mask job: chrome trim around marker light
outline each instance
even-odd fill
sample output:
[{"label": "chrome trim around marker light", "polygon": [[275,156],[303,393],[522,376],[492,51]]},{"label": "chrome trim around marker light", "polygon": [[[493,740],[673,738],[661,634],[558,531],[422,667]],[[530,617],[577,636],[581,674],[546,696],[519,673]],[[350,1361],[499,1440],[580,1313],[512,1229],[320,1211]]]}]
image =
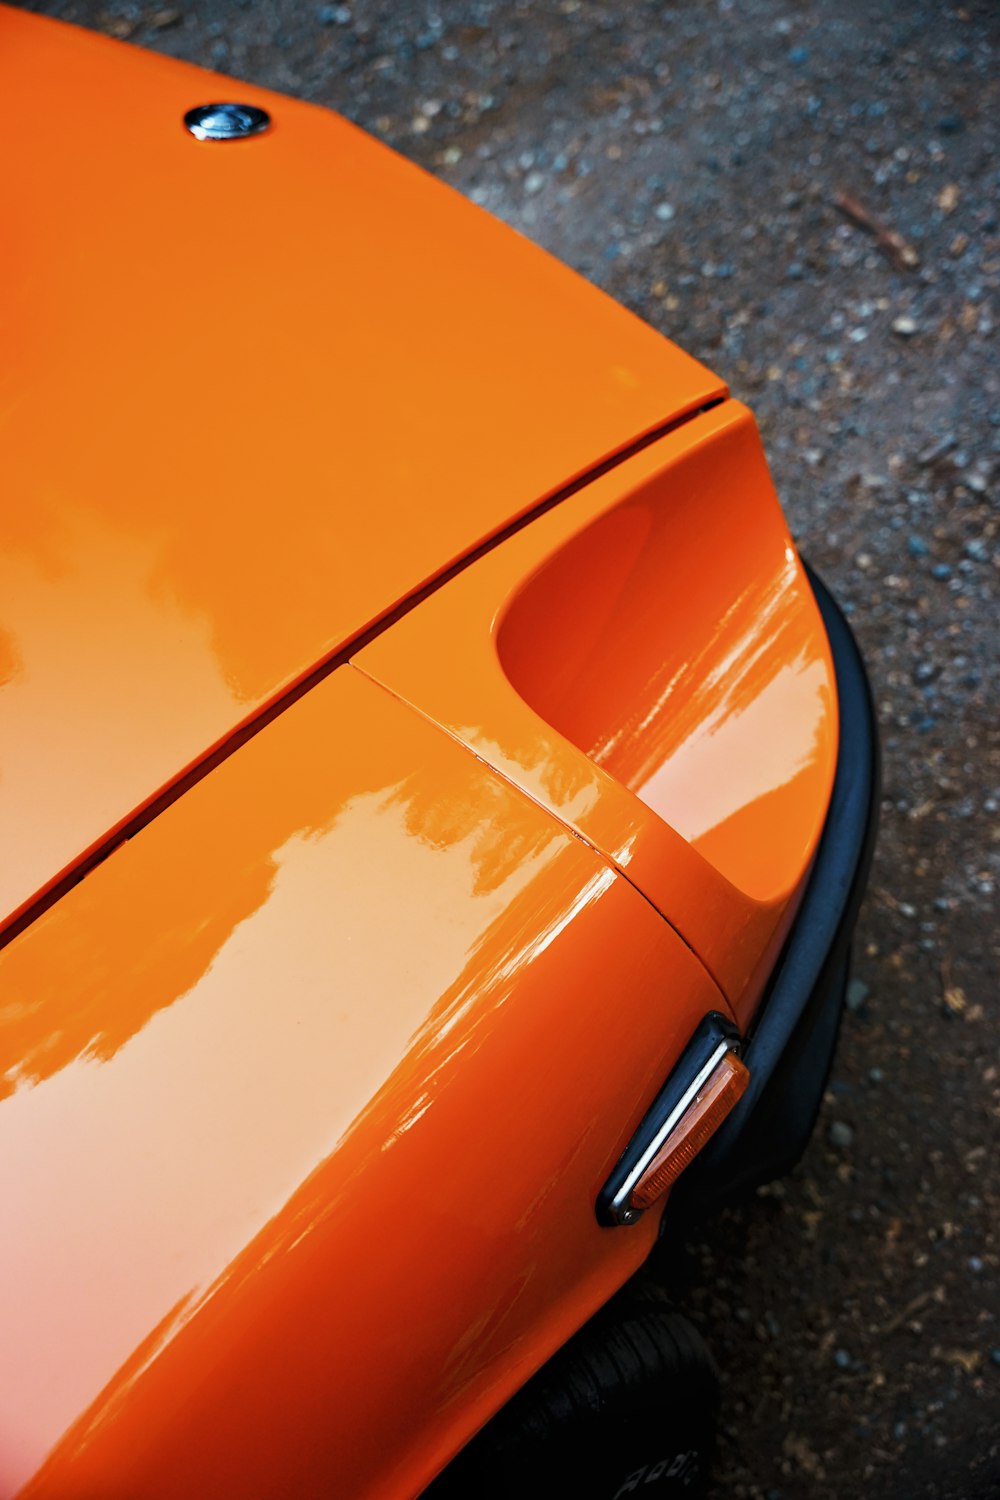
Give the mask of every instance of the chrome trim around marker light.
[{"label": "chrome trim around marker light", "polygon": [[594,1210],[599,1223],[607,1227],[634,1224],[645,1210],[629,1202],[630,1197],[668,1138],[694,1103],[728,1052],[740,1054],[743,1039],[731,1016],[717,1010],[703,1015],[665,1081],[629,1140],[597,1197]]},{"label": "chrome trim around marker light", "polygon": [[609,1205],[610,1216],[619,1224],[635,1223],[643,1211],[628,1207],[628,1200],[634,1188],[669,1136],[721,1061],[729,1052],[737,1050],[735,1044],[728,1039],[720,1042],[630,1171]]}]

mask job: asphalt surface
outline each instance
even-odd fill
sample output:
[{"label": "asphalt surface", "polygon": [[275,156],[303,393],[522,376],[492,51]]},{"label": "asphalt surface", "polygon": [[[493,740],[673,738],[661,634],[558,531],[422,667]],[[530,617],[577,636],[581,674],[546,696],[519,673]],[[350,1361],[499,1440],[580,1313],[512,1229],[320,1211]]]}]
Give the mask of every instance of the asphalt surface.
[{"label": "asphalt surface", "polygon": [[800,545],[846,604],[871,670],[886,754],[881,840],[858,933],[854,984],[835,1068],[814,1142],[794,1176],[702,1230],[683,1261],[684,1296],[723,1368],[725,1406],[714,1493],[720,1497],[990,1497],[1000,1495],[1000,1053],[997,1026],[1000,739],[997,727],[1000,416],[997,321],[1000,316],[1000,10],[989,4],[679,0],[675,3],[308,4],[204,1],[176,7],[50,3],[33,7],[337,108],[556,253],[716,369],[757,412],[781,496]]}]

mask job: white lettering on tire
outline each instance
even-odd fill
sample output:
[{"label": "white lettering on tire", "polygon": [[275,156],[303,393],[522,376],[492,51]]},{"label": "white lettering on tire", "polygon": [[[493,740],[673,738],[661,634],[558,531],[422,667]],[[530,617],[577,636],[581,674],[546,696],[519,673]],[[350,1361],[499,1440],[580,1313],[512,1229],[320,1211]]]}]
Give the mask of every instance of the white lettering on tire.
[{"label": "white lettering on tire", "polygon": [[647,1465],[632,1472],[615,1493],[613,1500],[619,1500],[623,1497],[664,1479],[680,1479],[686,1488],[697,1470],[700,1455],[698,1450],[691,1450],[662,1459],[651,1465]]}]

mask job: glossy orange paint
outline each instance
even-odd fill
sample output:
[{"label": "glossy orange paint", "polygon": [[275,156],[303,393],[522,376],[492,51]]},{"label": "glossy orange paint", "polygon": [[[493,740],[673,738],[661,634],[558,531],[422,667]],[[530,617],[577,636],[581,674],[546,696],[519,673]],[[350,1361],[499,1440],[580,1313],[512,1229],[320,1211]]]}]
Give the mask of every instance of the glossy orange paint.
[{"label": "glossy orange paint", "polygon": [[[0,921],[24,907],[208,751],[450,564],[552,493],[652,430],[724,392],[716,377],[535,247],[332,113],[47,20],[0,8],[0,86],[10,117],[32,122],[0,162],[4,219],[0,479]],[[272,111],[272,130],[248,142],[196,143],[180,123],[188,107],[223,96],[242,98]]]},{"label": "glossy orange paint", "polygon": [[349,666],[342,666],[122,847],[1,952],[0,1195],[11,1232],[0,1237],[0,1494],[50,1500],[205,1495],[409,1500],[473,1431],[643,1260],[656,1234],[655,1215],[625,1234],[597,1227],[595,1194],[699,1017],[724,1003],[701,967],[655,910],[597,854],[451,739]]},{"label": "glossy orange paint", "polygon": [[753,418],[732,400],[691,421],[595,481],[479,560],[353,657],[358,666],[441,725],[609,858],[663,912],[709,968],[747,1025],[795,907],[821,831],[835,768],[838,727],[833,667],[822,622],[775,498]]},{"label": "glossy orange paint", "polygon": [[[524,241],[327,112],[0,7],[0,77],[9,109],[36,122],[31,139],[0,165],[6,220],[0,534],[0,914],[36,916],[0,953],[0,1194],[16,1233],[0,1236],[0,1498],[154,1500],[184,1494],[410,1500],[485,1419],[640,1265],[657,1231],[653,1213],[625,1233],[598,1228],[593,1203],[609,1171],[703,1013],[728,1007],[746,1025],[802,887],[828,800],[837,731],[831,662],[813,601],[777,507],[751,418],[707,371]],[[179,122],[190,105],[229,94],[270,109],[273,130],[236,146],[193,142]],[[44,913],[36,898],[127,829],[133,835]],[[193,767],[206,772],[168,806],[160,796]]]}]

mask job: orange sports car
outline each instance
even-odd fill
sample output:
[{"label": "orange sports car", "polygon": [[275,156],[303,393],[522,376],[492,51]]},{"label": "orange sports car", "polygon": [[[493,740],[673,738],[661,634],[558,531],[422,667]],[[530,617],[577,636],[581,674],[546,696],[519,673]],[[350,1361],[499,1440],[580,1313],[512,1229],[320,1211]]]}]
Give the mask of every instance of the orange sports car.
[{"label": "orange sports car", "polygon": [[694,1494],[703,1483],[715,1403],[714,1371],[697,1335],[639,1272],[662,1231],[793,1162],[811,1128],[833,1046],[876,808],[876,741],[865,675],[844,619],[790,542],[751,415],[713,374],[532,245],[333,114],[49,21],[0,11],[0,73],[12,134],[3,158],[2,487],[0,491],[0,802],[3,899],[0,962],[0,1496],[39,1500],[261,1499],[410,1500],[425,1490],[467,1496]]}]

